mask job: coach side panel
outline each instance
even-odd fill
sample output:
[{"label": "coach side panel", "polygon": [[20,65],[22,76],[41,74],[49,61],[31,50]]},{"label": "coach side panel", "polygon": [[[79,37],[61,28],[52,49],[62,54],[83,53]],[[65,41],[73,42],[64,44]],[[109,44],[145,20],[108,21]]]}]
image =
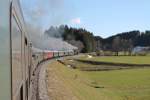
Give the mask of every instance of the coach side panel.
[{"label": "coach side panel", "polygon": [[11,100],[11,73],[10,56],[10,16],[9,18],[10,12],[10,0],[0,0],[0,100]]}]

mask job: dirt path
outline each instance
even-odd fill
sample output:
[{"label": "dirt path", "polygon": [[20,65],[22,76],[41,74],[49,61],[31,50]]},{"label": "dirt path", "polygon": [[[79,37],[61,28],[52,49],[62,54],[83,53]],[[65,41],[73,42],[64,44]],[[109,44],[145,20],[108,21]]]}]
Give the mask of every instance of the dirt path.
[{"label": "dirt path", "polygon": [[48,90],[48,94],[50,98],[50,100],[78,100],[68,88],[66,88],[64,84],[63,83],[63,82],[57,74],[56,71],[57,73],[56,69],[57,71],[56,67],[58,67],[53,65],[54,61],[52,61],[51,64],[50,63],[47,67],[46,73],[47,81],[46,80]]}]

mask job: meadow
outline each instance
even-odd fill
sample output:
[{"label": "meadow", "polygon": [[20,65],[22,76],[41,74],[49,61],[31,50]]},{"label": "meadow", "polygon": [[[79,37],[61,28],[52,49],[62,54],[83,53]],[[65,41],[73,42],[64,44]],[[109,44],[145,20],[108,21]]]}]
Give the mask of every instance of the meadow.
[{"label": "meadow", "polygon": [[[71,67],[64,64],[62,64],[58,62],[55,62],[52,64],[54,69],[55,68],[57,72],[57,76],[62,80],[65,86],[70,89],[75,96],[80,100],[150,100],[150,68],[141,68],[127,69],[119,70],[99,71],[81,71],[78,67],[75,69],[71,68]],[[123,57],[119,58],[115,57],[113,60],[113,57],[102,57],[105,59],[101,59],[101,57],[96,57],[96,59],[92,58],[89,60],[100,61],[107,61],[115,62],[115,63],[119,61],[119,62],[128,63],[130,60],[129,64],[130,63],[143,64],[149,64],[150,62],[148,62],[149,57],[145,57],[133,59],[132,57]],[[83,67],[87,66],[92,67],[91,64],[83,63],[68,59],[68,63],[66,59],[65,63],[69,64],[73,64],[74,66],[78,66]],[[135,61],[140,60],[140,63]],[[85,60],[88,58],[81,58]],[[130,59],[131,60],[135,62],[131,62]],[[147,60],[143,60],[143,58],[145,59]]]},{"label": "meadow", "polygon": [[85,60],[94,61],[101,62],[105,62],[118,63],[133,64],[150,64],[150,56],[104,56],[96,57],[88,58],[87,56],[83,56],[85,57],[81,57],[77,59]]}]

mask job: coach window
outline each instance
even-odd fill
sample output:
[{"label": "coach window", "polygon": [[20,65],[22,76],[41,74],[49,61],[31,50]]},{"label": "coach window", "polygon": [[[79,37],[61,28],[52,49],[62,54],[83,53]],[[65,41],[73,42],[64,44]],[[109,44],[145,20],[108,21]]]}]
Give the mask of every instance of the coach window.
[{"label": "coach window", "polygon": [[25,36],[25,43],[26,47],[27,45],[28,41],[27,43],[27,38]]}]

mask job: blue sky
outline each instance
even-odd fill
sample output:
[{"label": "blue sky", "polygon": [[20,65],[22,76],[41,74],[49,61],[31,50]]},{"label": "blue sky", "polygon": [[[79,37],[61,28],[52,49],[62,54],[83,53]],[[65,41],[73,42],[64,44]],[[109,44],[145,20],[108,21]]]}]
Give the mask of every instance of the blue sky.
[{"label": "blue sky", "polygon": [[51,25],[55,25],[55,26],[63,24],[66,24],[70,26],[79,28],[80,27],[84,28],[92,32],[96,35],[103,36],[101,37],[106,37],[122,32],[134,30],[138,30],[142,31],[149,30],[150,28],[150,0],[21,0],[21,4],[23,8],[24,15],[27,22],[39,27],[43,30],[48,29]]}]

